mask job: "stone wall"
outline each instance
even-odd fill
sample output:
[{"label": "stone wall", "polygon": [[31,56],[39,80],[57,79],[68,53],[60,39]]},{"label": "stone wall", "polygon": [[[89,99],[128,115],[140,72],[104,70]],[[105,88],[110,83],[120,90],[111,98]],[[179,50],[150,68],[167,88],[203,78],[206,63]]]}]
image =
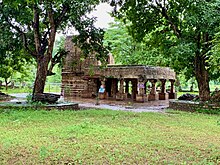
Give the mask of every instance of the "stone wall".
[{"label": "stone wall", "polygon": [[[129,78],[133,79],[133,78],[137,79],[141,77],[139,76],[143,76],[144,79],[158,79],[156,80],[163,79],[169,80],[171,79],[175,80],[175,75],[176,77],[174,70],[171,69],[166,67],[154,67],[142,65],[113,65],[109,66],[108,64],[107,68],[100,69],[99,67],[94,67],[93,70],[94,74],[97,75],[105,76],[106,77],[119,78],[123,77],[124,78]],[[87,68],[85,68],[85,75],[89,75],[91,73],[91,69]]]},{"label": "stone wall", "polygon": [[100,63],[95,57],[95,53],[92,53],[87,55],[83,55],[83,54],[79,47],[75,46],[72,41],[72,36],[68,36],[65,41],[65,50],[68,51],[68,55],[65,57],[63,67],[63,72],[68,72],[79,73],[84,72],[85,67],[86,68],[90,68],[90,67],[99,65]]},{"label": "stone wall", "polygon": [[177,100],[171,100],[173,101],[169,101],[169,108],[171,109],[183,111],[194,112],[198,109],[208,109],[212,110],[213,109],[220,108],[220,105],[214,104],[204,104],[197,102]]},{"label": "stone wall", "polygon": [[91,81],[86,80],[88,79],[84,79],[84,74],[85,68],[93,68],[93,66],[95,66],[99,65],[99,61],[96,60],[95,55],[94,53],[89,55],[83,60],[84,56],[79,48],[73,44],[72,40],[72,36],[70,36],[66,38],[65,44],[65,48],[68,52],[68,55],[65,57],[63,65],[62,74],[62,90],[64,94],[65,97],[90,97],[95,93],[94,90],[97,87],[94,87],[94,83]]},{"label": "stone wall", "polygon": [[62,91],[64,92],[64,96],[67,97],[71,96],[72,97],[81,97],[83,93],[83,91],[87,89],[87,81],[83,80],[82,77],[77,75],[73,73],[62,73]]}]

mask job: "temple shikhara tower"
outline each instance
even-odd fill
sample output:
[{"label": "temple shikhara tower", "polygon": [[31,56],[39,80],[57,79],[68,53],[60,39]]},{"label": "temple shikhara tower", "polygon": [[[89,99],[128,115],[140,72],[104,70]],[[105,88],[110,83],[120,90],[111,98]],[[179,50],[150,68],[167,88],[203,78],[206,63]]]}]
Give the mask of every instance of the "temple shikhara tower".
[{"label": "temple shikhara tower", "polygon": [[175,78],[176,76],[174,70],[167,67],[156,67],[141,65],[115,65],[112,55],[109,55],[109,64],[105,67],[100,67],[100,62],[96,60],[95,55],[93,54],[89,54],[86,59],[82,60],[81,55],[81,50],[71,42],[72,38],[70,36],[66,38],[65,45],[65,49],[69,52],[64,61],[62,73],[62,90],[64,93],[64,97],[74,97],[91,98],[95,98],[98,94],[100,99],[130,100],[134,101],[143,102],[157,100],[161,100],[172,99],[176,98],[174,87]]}]

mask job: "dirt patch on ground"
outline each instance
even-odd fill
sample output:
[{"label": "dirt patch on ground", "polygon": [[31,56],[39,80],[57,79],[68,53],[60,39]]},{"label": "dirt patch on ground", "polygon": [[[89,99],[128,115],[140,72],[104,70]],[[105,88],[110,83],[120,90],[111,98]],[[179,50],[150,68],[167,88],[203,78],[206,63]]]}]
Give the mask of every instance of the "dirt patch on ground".
[{"label": "dirt patch on ground", "polygon": [[[103,109],[120,110],[138,112],[164,112],[165,109],[169,106],[169,102],[168,100],[150,101],[144,103],[140,103],[129,101],[125,101],[107,100],[99,100],[93,99],[75,98],[66,98],[65,101],[68,101],[75,102],[79,103],[80,108],[98,108]],[[98,103],[99,105],[96,104]]]},{"label": "dirt patch on ground", "polygon": [[[94,108],[99,109],[121,110],[125,111],[142,112],[164,112],[165,110],[169,105],[169,100],[150,101],[143,103],[134,102],[130,100],[123,101],[119,101],[108,99],[102,100],[98,100],[99,105],[97,105],[97,99],[78,98],[76,97],[73,98],[69,97],[70,98],[65,98],[65,101],[79,103],[79,107],[82,109]],[[27,93],[23,93],[21,94],[10,94],[15,97],[17,98],[13,100],[16,101],[22,101],[26,100]],[[62,97],[61,100],[63,101]]]}]

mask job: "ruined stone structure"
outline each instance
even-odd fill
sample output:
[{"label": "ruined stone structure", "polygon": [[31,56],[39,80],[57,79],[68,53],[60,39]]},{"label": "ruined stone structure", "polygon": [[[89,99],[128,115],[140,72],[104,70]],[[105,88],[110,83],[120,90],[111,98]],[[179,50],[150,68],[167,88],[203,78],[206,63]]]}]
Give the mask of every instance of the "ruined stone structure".
[{"label": "ruined stone structure", "polygon": [[[140,65],[113,65],[113,60],[111,55],[109,61],[109,65],[104,68],[100,67],[100,62],[96,60],[94,54],[89,55],[85,60],[81,60],[81,52],[79,48],[75,46],[71,41],[71,37],[67,37],[65,45],[66,50],[70,52],[64,60],[64,65],[62,73],[62,91],[64,91],[64,97],[76,97],[89,98],[96,97],[98,93],[100,99],[132,100],[141,102],[157,100],[161,100],[172,99],[176,98],[174,87],[175,77],[175,72],[169,68],[165,67],[156,67]],[[100,86],[105,87],[105,92],[99,93]],[[166,90],[166,83],[170,84],[169,90]]]}]

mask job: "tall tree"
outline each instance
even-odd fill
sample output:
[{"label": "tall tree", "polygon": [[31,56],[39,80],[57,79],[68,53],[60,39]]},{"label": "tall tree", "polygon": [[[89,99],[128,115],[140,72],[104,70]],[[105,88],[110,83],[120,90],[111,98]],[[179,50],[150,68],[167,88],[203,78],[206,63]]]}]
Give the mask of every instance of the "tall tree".
[{"label": "tall tree", "polygon": [[10,30],[8,25],[3,23],[0,26],[0,62],[0,77],[4,79],[6,86],[6,90],[7,88],[7,87],[10,82],[9,80],[14,73],[17,72],[23,72],[24,70],[24,65],[31,62],[31,60],[24,50],[22,44],[19,39],[18,36],[14,35],[12,31]]},{"label": "tall tree", "polygon": [[176,61],[182,65],[190,65],[198,83],[200,99],[204,101],[210,99],[210,92],[209,83],[210,77],[209,73],[210,65],[208,62],[212,56],[211,49],[213,45],[211,41],[215,35],[219,31],[220,19],[220,1],[216,0],[144,0],[135,0],[137,1],[129,0],[125,1],[121,0],[111,0],[111,5],[117,7],[119,4],[120,8],[115,10],[115,16],[124,20],[127,19],[132,22],[130,26],[130,34],[136,39],[140,41],[150,32],[154,32],[158,28],[157,32],[164,34],[164,39],[169,40],[168,48],[178,47],[184,50],[184,48],[191,50],[192,54],[185,54],[183,52],[179,54]]},{"label": "tall tree", "polygon": [[[35,82],[34,84],[33,95],[44,92],[44,88],[46,79],[48,72],[49,64],[53,58],[52,53],[53,51],[56,34],[59,30],[64,30],[68,27],[74,27],[80,34],[77,41],[80,43],[82,48],[87,48],[84,50],[95,49],[100,51],[101,56],[105,54],[101,50],[102,43],[101,39],[104,32],[100,29],[97,29],[93,27],[94,18],[87,18],[87,13],[91,12],[98,3],[99,5],[99,0],[58,0],[54,1],[50,0],[18,0],[14,1],[4,0],[0,4],[0,22],[6,24],[10,27],[11,31],[20,36],[23,42],[24,48],[30,55],[36,59],[37,65],[37,70]],[[88,46],[89,44],[94,46]]]},{"label": "tall tree", "polygon": [[151,34],[147,34],[143,41],[142,42],[138,42],[130,35],[129,34],[129,29],[128,29],[130,22],[126,23],[126,24],[123,22],[119,20],[115,19],[115,22],[110,24],[110,26],[106,31],[105,33],[104,44],[108,46],[110,49],[115,59],[116,63],[121,64],[143,64],[156,66],[169,66],[170,62],[170,59],[165,57],[165,56],[161,53],[159,45],[154,43],[158,41],[158,37],[157,39]]}]

